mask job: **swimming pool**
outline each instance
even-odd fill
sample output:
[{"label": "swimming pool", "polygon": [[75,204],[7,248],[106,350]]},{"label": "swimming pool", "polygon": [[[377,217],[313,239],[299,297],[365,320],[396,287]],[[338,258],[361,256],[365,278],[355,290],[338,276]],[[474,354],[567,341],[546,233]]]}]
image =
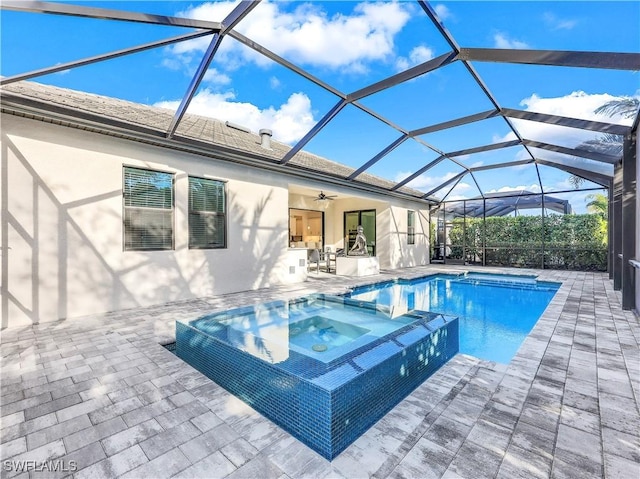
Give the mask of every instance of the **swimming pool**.
[{"label": "swimming pool", "polygon": [[459,351],[484,359],[508,362],[555,294],[560,284],[536,281],[535,276],[479,274],[434,275],[413,280],[396,280],[356,288],[345,296],[313,295],[286,302],[279,301],[212,314],[187,322],[176,322],[176,354],[184,360],[329,460],[336,456]]},{"label": "swimming pool", "polygon": [[184,360],[328,459],[336,456],[413,390],[458,352],[458,319],[452,316],[367,303],[344,297],[313,295],[288,302],[275,302],[208,315],[189,322],[176,322],[176,354]]},{"label": "swimming pool", "polygon": [[356,288],[348,296],[364,303],[407,309],[416,309],[458,316],[460,323],[460,352],[483,359],[503,363],[510,361],[559,288],[559,283],[537,281],[534,275],[502,275],[486,273],[468,273],[459,275],[435,275],[414,280],[399,280]]}]

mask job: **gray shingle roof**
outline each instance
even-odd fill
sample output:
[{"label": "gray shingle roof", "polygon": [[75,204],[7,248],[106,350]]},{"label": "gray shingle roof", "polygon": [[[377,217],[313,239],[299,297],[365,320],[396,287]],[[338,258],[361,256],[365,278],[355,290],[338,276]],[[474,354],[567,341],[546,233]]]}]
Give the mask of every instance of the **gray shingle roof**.
[{"label": "gray shingle roof", "polygon": [[[115,122],[133,127],[137,127],[163,135],[169,128],[174,115],[174,111],[104,96],[27,81],[21,81],[2,86],[0,92],[3,104],[7,99],[19,103],[26,100],[37,104],[39,109],[45,111],[56,108],[64,108],[71,116],[85,114],[109,124]],[[260,146],[260,135],[232,127],[219,120],[197,115],[187,114],[180,123],[175,136],[252,154],[274,162],[279,161],[292,148],[288,145],[272,139],[270,151]],[[339,178],[347,178],[356,169],[305,151],[299,151],[285,167],[293,168],[297,167],[318,172]],[[357,176],[357,182],[371,185],[385,189],[391,189],[396,183],[367,173]],[[425,193],[403,186],[398,191],[413,197],[420,197]]]}]

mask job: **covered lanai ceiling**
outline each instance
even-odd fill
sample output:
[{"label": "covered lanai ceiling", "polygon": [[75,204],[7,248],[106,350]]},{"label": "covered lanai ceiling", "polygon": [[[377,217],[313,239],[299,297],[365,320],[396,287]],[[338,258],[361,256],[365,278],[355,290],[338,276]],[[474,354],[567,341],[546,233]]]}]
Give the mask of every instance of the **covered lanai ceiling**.
[{"label": "covered lanai ceiling", "polygon": [[[568,178],[582,177],[582,187],[608,187],[616,163],[622,158],[621,139],[637,126],[640,83],[640,6],[634,2],[500,2],[500,18],[486,18],[487,2],[390,2],[386,3],[241,1],[187,4],[177,2],[78,2],[52,3],[4,0],[1,5],[3,58],[1,86],[29,80],[116,97],[114,85],[132,84],[123,99],[172,108],[176,111],[164,135],[174,138],[186,114],[198,114],[231,121],[240,107],[254,106],[259,124],[243,126],[274,129],[274,139],[290,146],[277,158],[263,159],[285,170],[302,150],[351,166],[349,173],[335,173],[344,184],[368,185],[364,178],[373,175],[389,180],[387,190],[435,202],[457,198],[495,198],[496,193],[528,191],[548,193],[570,189]],[[516,38],[519,22],[545,22],[550,32],[544,42]],[[630,101],[631,114],[593,113],[598,106],[625,98]],[[614,19],[619,9],[619,28],[598,18],[596,5],[606,5]],[[162,75],[143,74],[145,64],[172,72],[174,80],[167,82]],[[571,5],[575,18],[562,18],[553,10],[556,3]],[[278,90],[282,105],[264,104],[263,92]],[[70,59],[69,43],[83,43],[84,56]],[[24,39],[37,31],[41,49],[37,55]],[[601,51],[603,38],[616,39],[619,51]],[[29,19],[31,32],[11,27]],[[513,33],[491,26],[494,19],[497,25],[513,25]],[[582,22],[581,34],[573,30],[571,22]],[[252,88],[242,88],[248,77],[252,77]]]}]

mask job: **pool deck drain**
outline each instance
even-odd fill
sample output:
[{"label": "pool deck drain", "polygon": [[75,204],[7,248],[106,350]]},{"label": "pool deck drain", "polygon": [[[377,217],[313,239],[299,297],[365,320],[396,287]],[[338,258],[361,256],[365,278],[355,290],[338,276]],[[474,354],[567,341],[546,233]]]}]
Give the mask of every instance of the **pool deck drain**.
[{"label": "pool deck drain", "polygon": [[[509,365],[495,364],[464,355],[457,355],[330,463],[160,346],[174,340],[174,320],[194,318],[206,312],[271,300],[292,298],[315,292],[341,292],[354,285],[395,277],[396,271],[357,280],[324,275],[300,285],[199,299],[2,331],[1,406],[2,477],[63,477],[71,472],[25,474],[17,468],[21,461],[62,460],[67,467],[75,461],[74,477],[225,477],[296,478],[303,477],[450,478],[576,477],[635,478],[640,476],[640,348],[640,324],[636,316],[620,308],[620,297],[605,274],[594,273],[483,268],[480,272],[538,273],[541,280],[562,282],[562,286]],[[403,277],[474,269],[425,267],[401,271]]]}]

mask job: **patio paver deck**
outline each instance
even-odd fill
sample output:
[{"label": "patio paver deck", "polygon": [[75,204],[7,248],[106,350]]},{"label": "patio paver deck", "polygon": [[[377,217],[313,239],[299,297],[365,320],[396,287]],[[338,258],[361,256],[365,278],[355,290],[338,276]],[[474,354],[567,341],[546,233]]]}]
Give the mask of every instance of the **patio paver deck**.
[{"label": "patio paver deck", "polygon": [[[0,400],[2,477],[120,477],[143,478],[177,477],[282,478],[320,477],[431,478],[597,477],[640,478],[640,322],[633,313],[621,310],[621,299],[604,273],[536,271],[540,279],[563,282],[561,288],[509,366],[458,354],[330,463],[159,345],[173,340],[175,319],[190,319],[207,312],[269,300],[293,298],[312,292],[341,292],[356,284],[372,282],[373,278],[350,279],[314,273],[306,284],[198,299],[7,330],[2,333],[1,395]],[[19,461],[43,461],[61,459],[67,468],[74,460],[78,471],[15,471]],[[381,274],[376,280],[397,276],[420,276],[440,270],[432,266]]]}]

